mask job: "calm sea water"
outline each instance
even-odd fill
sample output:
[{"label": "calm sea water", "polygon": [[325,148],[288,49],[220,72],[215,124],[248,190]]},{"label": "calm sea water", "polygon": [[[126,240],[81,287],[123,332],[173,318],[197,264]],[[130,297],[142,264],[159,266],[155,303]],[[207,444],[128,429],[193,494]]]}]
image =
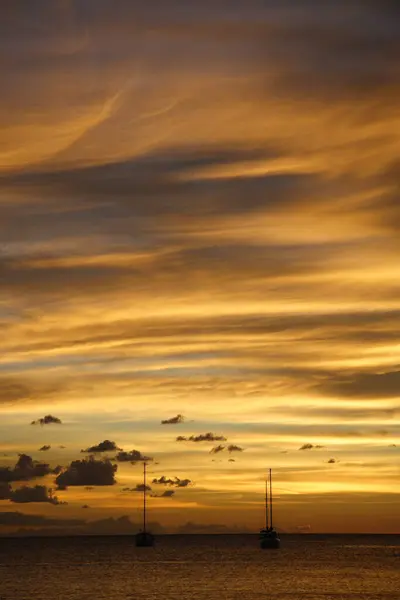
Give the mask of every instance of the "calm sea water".
[{"label": "calm sea water", "polygon": [[282,549],[277,551],[259,549],[256,537],[250,536],[169,536],[159,537],[155,548],[135,548],[133,540],[127,537],[50,538],[0,539],[0,600],[122,600],[126,599],[205,600],[253,600],[258,599],[303,600],[358,600],[387,599],[400,600],[400,538],[393,536],[282,536]]}]

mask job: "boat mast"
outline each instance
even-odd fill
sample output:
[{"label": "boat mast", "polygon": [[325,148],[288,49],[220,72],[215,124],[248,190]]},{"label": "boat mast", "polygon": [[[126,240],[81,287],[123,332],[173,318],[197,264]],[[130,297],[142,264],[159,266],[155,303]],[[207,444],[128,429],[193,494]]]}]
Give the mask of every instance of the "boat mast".
[{"label": "boat mast", "polygon": [[265,491],[265,528],[268,529],[269,525],[269,520],[268,501],[268,476],[266,476],[266,480],[265,482],[266,486]]},{"label": "boat mast", "polygon": [[269,489],[270,495],[270,524],[271,528],[273,527],[272,514],[272,469],[269,469],[269,473],[270,485]]},{"label": "boat mast", "polygon": [[145,534],[146,530],[146,462],[144,462],[143,465],[144,484],[143,485],[143,531]]}]

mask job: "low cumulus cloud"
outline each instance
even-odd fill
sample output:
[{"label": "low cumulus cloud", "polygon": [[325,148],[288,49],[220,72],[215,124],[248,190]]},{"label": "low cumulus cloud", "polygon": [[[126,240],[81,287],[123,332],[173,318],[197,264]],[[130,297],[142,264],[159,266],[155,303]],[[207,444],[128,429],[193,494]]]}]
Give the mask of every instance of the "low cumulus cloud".
[{"label": "low cumulus cloud", "polygon": [[61,504],[57,497],[52,494],[52,489],[41,485],[37,485],[32,487],[26,486],[21,487],[11,491],[9,497],[10,501],[16,503],[49,503],[55,505]]},{"label": "low cumulus cloud", "polygon": [[10,498],[10,493],[11,495],[12,490],[11,486],[7,483],[3,482],[0,482],[0,500],[5,500]]},{"label": "low cumulus cloud", "polygon": [[185,417],[181,414],[178,414],[174,417],[172,417],[168,419],[162,420],[161,419],[161,423],[162,425],[177,424],[183,423],[185,421]]},{"label": "low cumulus cloud", "polygon": [[305,443],[307,444],[303,444],[299,449],[300,450],[310,450],[314,448],[313,444],[309,443]]},{"label": "low cumulus cloud", "polygon": [[31,422],[31,425],[39,425],[58,424],[62,424],[62,421],[58,418],[52,415],[47,415],[42,418],[35,420]]},{"label": "low cumulus cloud", "polygon": [[233,444],[231,444],[226,447],[226,446],[221,444],[215,447],[210,450],[210,453],[215,454],[222,452],[226,449],[229,453],[236,452],[243,452],[244,450],[243,448],[237,445]]},{"label": "low cumulus cloud", "polygon": [[297,449],[303,451],[307,450],[318,449],[326,448],[322,445],[314,445],[310,443],[305,443],[299,448]]},{"label": "low cumulus cloud", "polygon": [[84,453],[99,453],[106,452],[121,451],[122,449],[118,447],[114,441],[106,440],[103,441],[96,445],[91,446],[86,449],[82,449],[81,452]]},{"label": "low cumulus cloud", "polygon": [[[130,488],[129,491],[135,492],[141,492],[148,491],[152,491],[152,489],[150,486],[142,484],[137,484],[134,488]],[[128,489],[127,487],[125,491],[128,491]]]},{"label": "low cumulus cloud", "polygon": [[222,435],[217,435],[211,432],[204,433],[206,434],[191,435],[190,437],[182,436],[178,436],[176,439],[177,442],[187,441],[194,442],[202,442],[227,441],[227,438]]},{"label": "low cumulus cloud", "polygon": [[178,477],[170,478],[163,475],[159,478],[154,478],[151,483],[157,485],[162,485],[181,488],[187,487],[193,484],[192,480],[187,478],[181,479]]},{"label": "low cumulus cloud", "polygon": [[43,477],[52,473],[53,471],[47,463],[43,463],[39,461],[35,461],[28,455],[24,454],[20,454],[17,463],[13,468],[7,467],[0,467],[0,482],[7,482],[31,480],[39,477]]},{"label": "low cumulus cloud", "polygon": [[237,445],[233,444],[232,444],[228,446],[227,449],[229,453],[236,452],[243,452],[244,450],[245,449]]},{"label": "low cumulus cloud", "polygon": [[151,497],[154,498],[170,498],[174,496],[175,495],[175,491],[173,490],[166,490],[161,494],[151,494]]},{"label": "low cumulus cloud", "polygon": [[59,489],[64,489],[70,486],[107,486],[116,484],[115,476],[118,466],[114,464],[108,459],[97,459],[92,456],[85,459],[72,461],[68,468],[59,474],[55,481]]},{"label": "low cumulus cloud", "polygon": [[140,451],[134,449],[130,451],[121,451],[116,455],[115,459],[119,462],[130,462],[131,464],[135,464],[138,462],[144,462],[153,461],[153,458],[142,454]]},{"label": "low cumulus cloud", "polygon": [[51,449],[51,445],[43,445],[40,449],[39,447],[39,451],[47,451]]},{"label": "low cumulus cloud", "polygon": [[210,451],[210,453],[215,454],[217,454],[223,451],[224,451],[225,447],[224,445],[220,445],[213,447]]}]

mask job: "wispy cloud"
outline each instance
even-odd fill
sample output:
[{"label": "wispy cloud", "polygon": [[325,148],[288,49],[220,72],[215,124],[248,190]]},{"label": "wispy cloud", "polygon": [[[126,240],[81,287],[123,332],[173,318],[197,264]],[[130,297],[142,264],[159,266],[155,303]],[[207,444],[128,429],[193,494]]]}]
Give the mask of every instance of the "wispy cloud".
[{"label": "wispy cloud", "polygon": [[[399,160],[398,66],[399,10],[394,2],[278,2],[274,0],[221,3],[205,0],[183,11],[174,0],[152,3],[120,0],[117,11],[110,3],[89,3],[82,12],[70,3],[33,3],[29,10],[12,3],[0,23],[0,51],[2,55],[0,214],[2,228],[0,324],[3,345],[0,360],[0,480],[31,481],[35,473],[46,486],[55,476],[71,486],[69,511],[87,504],[84,486],[112,485],[117,471],[120,486],[132,488],[133,464],[155,457],[165,473],[189,474],[203,485],[192,490],[203,514],[250,520],[262,493],[259,476],[267,463],[274,468],[277,485],[294,493],[394,493],[398,488],[397,458],[399,403]],[[95,531],[132,531],[133,524],[113,518],[126,513],[123,494],[94,487],[89,506],[105,515]],[[113,461],[75,461],[82,447],[93,453],[109,452]],[[357,461],[386,463],[376,479],[354,465]],[[70,466],[54,474],[62,444]],[[283,511],[292,532],[298,523],[309,523],[308,514],[298,514],[296,523]],[[49,446],[49,465],[35,463],[36,453]],[[313,532],[335,522],[332,516],[312,525]],[[31,461],[15,466],[17,452],[26,452]],[[200,518],[193,511],[186,519],[196,524]],[[173,513],[181,491],[168,506]],[[240,497],[229,512],[226,503]]]}]

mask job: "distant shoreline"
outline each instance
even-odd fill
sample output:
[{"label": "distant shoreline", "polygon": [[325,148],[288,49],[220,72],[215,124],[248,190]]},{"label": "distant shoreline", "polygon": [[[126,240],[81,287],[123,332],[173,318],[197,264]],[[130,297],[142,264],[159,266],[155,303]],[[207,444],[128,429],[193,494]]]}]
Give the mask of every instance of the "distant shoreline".
[{"label": "distant shoreline", "polygon": [[[126,538],[133,537],[135,533],[118,534],[94,533],[55,534],[50,533],[46,534],[37,534],[33,533],[15,534],[0,534],[0,539],[27,539],[25,538],[45,539],[49,538],[56,539],[92,538]],[[400,533],[370,533],[366,532],[362,533],[290,533],[280,532],[280,536],[287,538],[308,538],[316,540],[322,540],[326,538],[344,537],[390,537],[399,538],[400,544]],[[194,537],[257,537],[259,532],[250,532],[240,533],[236,532],[212,533],[195,533],[160,533],[155,536],[158,538],[164,538],[183,537],[187,538]]]}]

